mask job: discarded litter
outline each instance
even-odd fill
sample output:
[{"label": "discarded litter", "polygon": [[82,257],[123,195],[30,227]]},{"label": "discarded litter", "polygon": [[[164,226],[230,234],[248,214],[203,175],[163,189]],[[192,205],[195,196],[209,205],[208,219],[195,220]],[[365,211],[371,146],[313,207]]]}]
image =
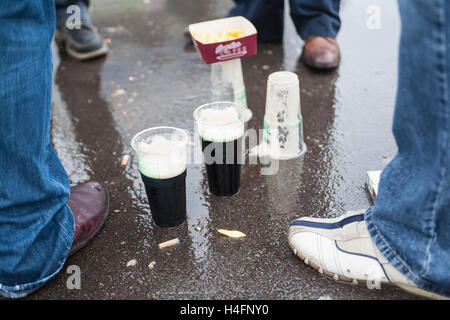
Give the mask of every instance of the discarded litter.
[{"label": "discarded litter", "polygon": [[183,238],[176,238],[174,239],[173,239],[163,242],[158,245],[159,249],[163,249],[169,247],[177,245],[185,241],[184,240]]},{"label": "discarded litter", "polygon": [[196,231],[200,231],[202,228],[200,226],[196,226],[195,229]]},{"label": "discarded litter", "polygon": [[217,231],[222,234],[231,238],[241,238],[246,236],[247,235],[241,232],[236,230],[232,230],[218,229]]},{"label": "discarded litter", "polygon": [[148,268],[152,270],[154,267],[156,263],[156,261],[154,261],[150,262],[150,264],[148,266]]},{"label": "discarded litter", "polygon": [[121,165],[123,166],[127,166],[129,159],[129,155],[124,155],[122,158]]},{"label": "discarded litter", "polygon": [[133,259],[127,262],[127,267],[133,267],[137,264],[137,260],[135,259]]},{"label": "discarded litter", "polygon": [[118,89],[113,93],[111,95],[112,97],[124,95],[126,93],[124,89]]}]

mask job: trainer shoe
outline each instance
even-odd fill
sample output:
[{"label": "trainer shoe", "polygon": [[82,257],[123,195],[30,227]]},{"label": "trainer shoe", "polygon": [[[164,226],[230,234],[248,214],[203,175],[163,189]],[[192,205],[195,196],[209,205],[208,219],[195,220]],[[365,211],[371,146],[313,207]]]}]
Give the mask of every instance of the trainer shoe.
[{"label": "trainer shoe", "polygon": [[418,287],[395,268],[388,261],[381,253],[372,240],[366,226],[364,219],[364,211],[354,211],[337,218],[327,219],[305,217],[294,221],[289,225],[288,238],[289,245],[294,253],[307,265],[313,268],[320,273],[335,280],[353,284],[364,283],[370,288],[380,288],[381,284],[394,284],[412,293],[435,299],[449,299],[443,296],[426,291]]},{"label": "trainer shoe", "polygon": [[78,60],[84,60],[91,59],[105,55],[108,51],[108,47],[106,43],[97,32],[94,27],[84,22],[82,22],[79,29],[70,29],[65,25],[56,29],[55,34],[55,41],[62,46],[70,56]]}]

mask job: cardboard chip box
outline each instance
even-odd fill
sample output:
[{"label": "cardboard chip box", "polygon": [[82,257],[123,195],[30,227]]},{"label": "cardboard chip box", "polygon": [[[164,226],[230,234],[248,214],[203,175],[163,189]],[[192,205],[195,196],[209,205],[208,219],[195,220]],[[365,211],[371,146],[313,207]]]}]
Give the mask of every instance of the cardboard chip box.
[{"label": "cardboard chip box", "polygon": [[[206,64],[210,64],[224,61],[256,55],[257,53],[257,33],[256,29],[250,21],[245,18],[240,16],[232,17],[208,21],[189,25],[189,33],[190,31],[194,43],[197,50]],[[192,36],[194,34],[199,34],[203,32],[209,32],[215,34],[226,29],[224,28],[235,29],[240,29],[244,32],[245,36],[232,40],[207,44],[199,41]]]}]

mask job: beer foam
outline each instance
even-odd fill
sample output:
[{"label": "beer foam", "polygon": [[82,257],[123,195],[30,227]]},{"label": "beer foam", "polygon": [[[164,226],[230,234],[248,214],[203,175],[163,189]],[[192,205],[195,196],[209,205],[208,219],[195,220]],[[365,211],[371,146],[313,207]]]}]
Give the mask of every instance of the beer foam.
[{"label": "beer foam", "polygon": [[197,121],[199,135],[205,140],[215,142],[224,142],[236,140],[244,135],[244,124],[239,118],[239,114],[233,106],[221,109],[205,109],[200,111]]},{"label": "beer foam", "polygon": [[179,137],[166,137],[161,135],[157,135],[146,141],[140,141],[137,146],[138,164],[140,172],[144,175],[150,178],[161,179],[166,179],[174,177],[182,173],[186,170],[186,141],[180,141]]}]

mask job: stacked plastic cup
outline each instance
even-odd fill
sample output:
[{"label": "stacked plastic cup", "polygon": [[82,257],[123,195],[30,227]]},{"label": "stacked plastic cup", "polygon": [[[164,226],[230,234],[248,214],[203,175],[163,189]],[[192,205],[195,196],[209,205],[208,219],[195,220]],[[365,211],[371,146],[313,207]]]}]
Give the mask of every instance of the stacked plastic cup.
[{"label": "stacked plastic cup", "polygon": [[269,75],[267,85],[266,105],[264,121],[264,135],[262,144],[260,146],[260,153],[264,154],[276,159],[285,160],[295,158],[301,156],[306,150],[303,134],[303,123],[301,114],[299,81],[298,76],[294,73],[286,71],[279,71]]}]

